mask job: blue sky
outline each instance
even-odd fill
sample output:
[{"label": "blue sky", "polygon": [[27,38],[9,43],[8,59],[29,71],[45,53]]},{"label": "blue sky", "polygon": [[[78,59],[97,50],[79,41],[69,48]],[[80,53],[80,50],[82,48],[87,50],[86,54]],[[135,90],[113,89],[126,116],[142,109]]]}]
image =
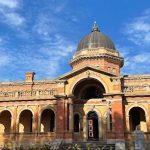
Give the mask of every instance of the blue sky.
[{"label": "blue sky", "polygon": [[82,37],[90,32],[93,22],[96,21],[100,28],[100,30],[110,37],[115,44],[118,51],[120,52],[121,56],[125,58],[125,64],[122,70],[122,74],[150,74],[149,65],[150,67],[150,4],[149,0],[83,0],[0,0],[0,80],[5,81],[24,80],[25,76],[25,72],[30,71],[36,72],[36,79],[47,79],[54,78],[72,69],[68,64],[76,50],[78,43]]}]

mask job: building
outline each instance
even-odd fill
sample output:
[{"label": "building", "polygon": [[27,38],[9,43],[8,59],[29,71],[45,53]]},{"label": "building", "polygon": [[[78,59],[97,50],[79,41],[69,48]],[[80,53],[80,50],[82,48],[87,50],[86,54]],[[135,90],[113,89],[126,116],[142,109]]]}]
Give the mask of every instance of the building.
[{"label": "building", "polygon": [[53,141],[57,139],[62,139],[67,142],[76,141],[101,140],[116,141],[116,139],[124,141],[132,139],[132,132],[138,127],[145,133],[145,137],[148,139],[150,123],[149,117],[150,111],[150,74],[142,75],[121,75],[120,70],[124,63],[124,59],[120,55],[111,39],[101,32],[95,22],[91,32],[82,39],[79,43],[76,51],[70,63],[72,70],[69,72],[53,80],[35,80],[34,78],[35,72],[27,72],[24,81],[12,82],[0,82],[0,145],[6,144],[11,146],[14,142],[17,145],[25,144],[42,143]]}]

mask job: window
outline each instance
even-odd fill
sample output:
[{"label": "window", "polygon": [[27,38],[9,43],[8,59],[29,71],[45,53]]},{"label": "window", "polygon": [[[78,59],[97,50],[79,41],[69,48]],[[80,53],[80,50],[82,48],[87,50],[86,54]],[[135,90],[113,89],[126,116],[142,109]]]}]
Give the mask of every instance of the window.
[{"label": "window", "polygon": [[74,117],[74,132],[79,132],[80,130],[80,119],[79,114],[75,114]]}]

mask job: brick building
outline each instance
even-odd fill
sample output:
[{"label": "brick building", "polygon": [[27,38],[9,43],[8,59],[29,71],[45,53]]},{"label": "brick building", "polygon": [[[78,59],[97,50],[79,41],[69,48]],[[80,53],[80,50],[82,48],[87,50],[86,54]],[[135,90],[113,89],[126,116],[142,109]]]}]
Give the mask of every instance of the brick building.
[{"label": "brick building", "polygon": [[139,125],[141,130],[145,132],[145,137],[148,138],[149,128],[150,122],[149,118],[150,110],[150,74],[142,75],[121,75],[120,70],[124,63],[123,59],[119,54],[110,38],[101,32],[96,24],[94,24],[92,31],[79,42],[77,49],[70,63],[72,70],[69,72],[53,80],[35,80],[34,77],[35,73],[31,72],[26,73],[25,79],[24,81],[10,82],[0,82],[0,145],[6,144],[11,145],[14,143],[17,145],[29,143],[31,144],[36,143],[43,143],[56,140],[54,139],[62,139],[67,142],[76,141],[100,140],[115,141],[117,139],[122,140],[126,139],[127,140],[132,138],[132,133]]}]

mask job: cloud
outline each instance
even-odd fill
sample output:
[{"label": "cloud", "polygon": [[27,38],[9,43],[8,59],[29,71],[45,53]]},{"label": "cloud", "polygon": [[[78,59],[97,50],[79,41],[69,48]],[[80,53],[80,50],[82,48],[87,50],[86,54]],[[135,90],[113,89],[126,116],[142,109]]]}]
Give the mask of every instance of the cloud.
[{"label": "cloud", "polygon": [[16,26],[20,26],[23,25],[24,21],[25,23],[25,19],[17,13],[11,12],[13,13],[6,13],[4,14],[5,18],[4,22],[10,25]]},{"label": "cloud", "polygon": [[124,31],[123,31],[128,37],[128,39],[137,45],[143,45],[145,44],[150,45],[149,42],[150,44],[150,10],[145,10],[147,11],[143,11],[145,12],[143,13],[138,17],[134,18],[131,22],[125,24]]},{"label": "cloud", "polygon": [[18,0],[0,0],[0,13],[1,17],[0,15],[1,22],[5,23],[12,27],[18,27],[22,26],[25,22],[25,18],[20,14],[19,15],[18,10],[20,5],[20,1]]},{"label": "cloud", "polygon": [[[57,77],[58,74],[62,74],[63,70],[62,67],[63,65],[68,63],[69,59],[72,55],[72,54],[75,49],[75,47],[73,43],[67,40],[63,37],[60,35],[54,35],[52,38],[53,40],[50,39],[47,43],[40,44],[36,43],[32,45],[30,45],[26,47],[22,47],[22,49],[16,50],[11,50],[14,52],[11,52],[7,50],[8,55],[4,55],[0,54],[0,69],[2,69],[4,65],[11,70],[8,71],[11,72],[16,72],[17,70],[17,74],[23,76],[25,72],[30,71],[35,71],[37,75],[36,74],[37,79],[39,79],[44,78],[44,79]],[[11,76],[13,77],[11,78],[17,78],[15,77]]]},{"label": "cloud", "polygon": [[7,7],[11,9],[13,9],[17,7],[18,5],[18,1],[16,0],[0,0],[0,6]]},{"label": "cloud", "polygon": [[129,55],[125,57],[125,64],[122,70],[122,73],[125,74],[130,74],[128,73],[134,74],[132,73],[137,74],[135,73],[142,74],[149,73],[148,67],[150,64],[150,54],[149,52],[145,52],[143,53],[138,53],[133,55]]}]

